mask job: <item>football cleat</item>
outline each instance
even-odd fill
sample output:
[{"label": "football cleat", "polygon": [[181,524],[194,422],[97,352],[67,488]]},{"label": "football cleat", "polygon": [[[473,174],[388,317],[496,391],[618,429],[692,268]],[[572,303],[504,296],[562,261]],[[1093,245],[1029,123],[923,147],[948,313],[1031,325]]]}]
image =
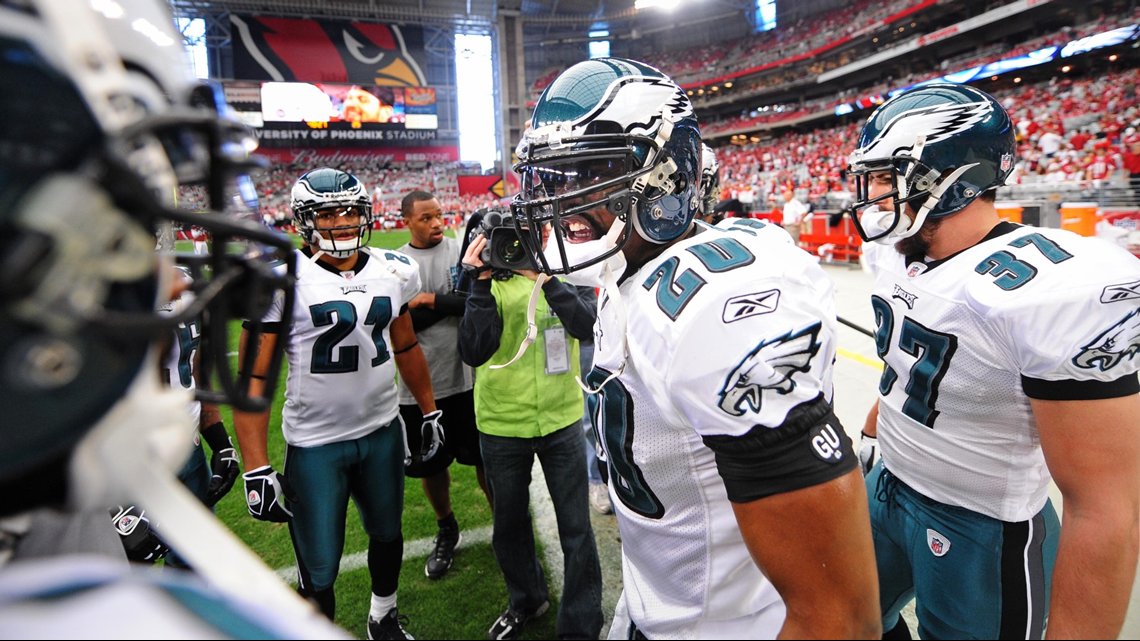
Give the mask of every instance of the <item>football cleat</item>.
[{"label": "football cleat", "polygon": [[398,615],[398,608],[393,608],[390,612],[379,620],[369,617],[367,623],[367,631],[368,639],[377,640],[410,640],[415,639],[405,629],[409,619],[403,615]]},{"label": "football cleat", "polygon": [[458,529],[450,528],[441,528],[437,535],[432,553],[428,557],[425,567],[425,574],[427,578],[435,580],[443,577],[449,570],[454,560],[455,551],[462,542],[462,536]]}]

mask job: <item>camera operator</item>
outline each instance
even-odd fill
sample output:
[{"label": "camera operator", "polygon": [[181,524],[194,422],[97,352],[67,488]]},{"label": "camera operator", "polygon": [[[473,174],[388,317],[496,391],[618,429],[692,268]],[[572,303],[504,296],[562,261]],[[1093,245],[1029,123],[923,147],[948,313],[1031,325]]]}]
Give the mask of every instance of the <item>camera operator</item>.
[{"label": "camera operator", "polygon": [[565,567],[565,579],[556,628],[559,638],[597,638],[602,626],[600,566],[589,518],[585,442],[581,435],[582,394],[574,378],[579,375],[579,340],[590,337],[597,310],[582,302],[575,287],[555,279],[542,283],[535,306],[536,346],[516,355],[528,332],[528,305],[539,277],[504,215],[489,211],[463,258],[464,270],[476,275],[459,331],[458,351],[462,360],[476,369],[474,394],[481,449],[493,505],[493,547],[508,589],[509,606],[488,631],[490,639],[517,639],[527,621],[547,611],[549,590],[537,558],[529,508],[529,487],[535,453],[541,463],[556,514]]}]

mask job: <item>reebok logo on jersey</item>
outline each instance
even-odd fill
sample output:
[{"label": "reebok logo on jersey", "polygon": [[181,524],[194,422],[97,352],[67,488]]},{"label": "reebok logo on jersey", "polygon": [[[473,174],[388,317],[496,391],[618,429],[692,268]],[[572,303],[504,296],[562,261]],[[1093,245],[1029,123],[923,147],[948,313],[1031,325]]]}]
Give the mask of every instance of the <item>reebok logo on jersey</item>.
[{"label": "reebok logo on jersey", "polygon": [[914,304],[917,298],[917,296],[902,289],[897,283],[894,287],[894,291],[891,298],[902,300],[907,305],[908,309],[913,310]]},{"label": "reebok logo on jersey", "polygon": [[942,557],[946,555],[951,547],[951,543],[946,537],[931,529],[927,529],[927,536],[928,546],[935,557]]},{"label": "reebok logo on jersey", "polygon": [[780,291],[775,289],[731,298],[726,303],[722,315],[723,322],[729,323],[755,316],[769,313],[775,311],[779,301]]},{"label": "reebok logo on jersey", "polygon": [[1140,298],[1140,280],[1127,283],[1112,285],[1105,287],[1099,300],[1104,304]]},{"label": "reebok logo on jersey", "polygon": [[249,506],[258,506],[261,502],[261,498],[259,493],[255,490],[250,490],[247,497],[247,502]]},{"label": "reebok logo on jersey", "polygon": [[744,358],[729,374],[720,393],[719,408],[733,417],[745,414],[745,404],[750,412],[759,413],[762,401],[762,389],[773,389],[782,394],[787,394],[795,388],[796,382],[790,378],[794,373],[810,371],[810,361],[820,348],[818,337],[822,323],[818,322],[797,332],[790,332],[775,339],[763,341]]},{"label": "reebok logo on jersey", "polygon": [[1126,358],[1131,359],[1140,349],[1140,309],[1131,312],[1111,327],[1103,332],[1083,347],[1081,352],[1071,360],[1076,366],[1087,369],[1098,368],[1103,372],[1114,367]]},{"label": "reebok logo on jersey", "polygon": [[838,463],[843,457],[843,453],[841,449],[841,440],[834,427],[827,423],[812,430],[811,446],[816,457],[828,463],[833,464]]},{"label": "reebok logo on jersey", "polygon": [[346,295],[352,293],[367,293],[367,285],[341,285],[342,295]]}]

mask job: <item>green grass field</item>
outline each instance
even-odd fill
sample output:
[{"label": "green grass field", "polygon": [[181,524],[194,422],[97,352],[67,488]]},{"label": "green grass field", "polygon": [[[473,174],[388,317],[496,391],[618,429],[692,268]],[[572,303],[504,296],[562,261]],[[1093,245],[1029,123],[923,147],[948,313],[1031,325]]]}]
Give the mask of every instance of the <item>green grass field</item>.
[{"label": "green grass field", "polygon": [[[506,588],[489,542],[472,544],[464,541],[448,574],[440,581],[429,581],[424,574],[425,555],[406,559],[402,568],[398,598],[400,612],[409,616],[408,632],[420,639],[458,639],[485,638],[489,627],[508,605]],[[293,550],[286,525],[257,521],[248,515],[240,480],[238,484],[216,507],[217,516],[275,570],[294,566]],[[337,583],[337,623],[359,638],[367,638],[365,623],[369,606],[370,583],[367,567],[340,574]],[[490,525],[492,520],[489,507],[477,483],[473,468],[455,464],[451,467],[453,508],[461,528],[466,531]],[[418,480],[410,479],[405,488],[405,507],[403,517],[403,533],[405,541],[434,538],[437,530],[434,513],[424,495]],[[283,370],[278,393],[271,415],[269,434],[269,454],[275,469],[281,470],[284,454],[284,440],[280,429],[285,377]],[[348,511],[344,554],[366,551],[367,541],[355,508]],[[542,639],[555,637],[555,614],[557,605],[552,598],[552,609],[547,615],[528,624],[523,638]],[[384,233],[374,232],[370,244],[376,247],[394,249],[406,244],[410,237],[409,231],[400,230]],[[222,407],[223,417],[232,434],[232,417],[229,408]],[[178,241],[178,251],[192,251],[189,241]],[[235,329],[230,352],[237,351],[237,333]]]}]

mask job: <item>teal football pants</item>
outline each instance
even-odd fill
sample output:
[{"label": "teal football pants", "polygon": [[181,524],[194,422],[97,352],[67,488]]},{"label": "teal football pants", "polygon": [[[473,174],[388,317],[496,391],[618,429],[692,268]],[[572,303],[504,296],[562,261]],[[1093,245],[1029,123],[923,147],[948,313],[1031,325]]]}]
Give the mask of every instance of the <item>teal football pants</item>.
[{"label": "teal football pants", "polygon": [[1050,501],[1030,521],[1007,523],[960,507],[943,504],[920,494],[884,468],[881,460],[866,478],[879,580],[883,630],[891,630],[897,623],[901,609],[914,598],[921,639],[1041,639],[1048,610],[1051,580],[1061,525]]},{"label": "teal football pants", "polygon": [[286,504],[293,514],[289,527],[297,559],[299,587],[303,590],[318,592],[332,587],[337,575],[344,545],[346,516],[349,497],[355,502],[365,531],[372,540],[388,542],[400,537],[404,489],[404,440],[402,424],[398,416],[392,422],[363,437],[310,448],[287,446],[283,473],[299,501]]}]

